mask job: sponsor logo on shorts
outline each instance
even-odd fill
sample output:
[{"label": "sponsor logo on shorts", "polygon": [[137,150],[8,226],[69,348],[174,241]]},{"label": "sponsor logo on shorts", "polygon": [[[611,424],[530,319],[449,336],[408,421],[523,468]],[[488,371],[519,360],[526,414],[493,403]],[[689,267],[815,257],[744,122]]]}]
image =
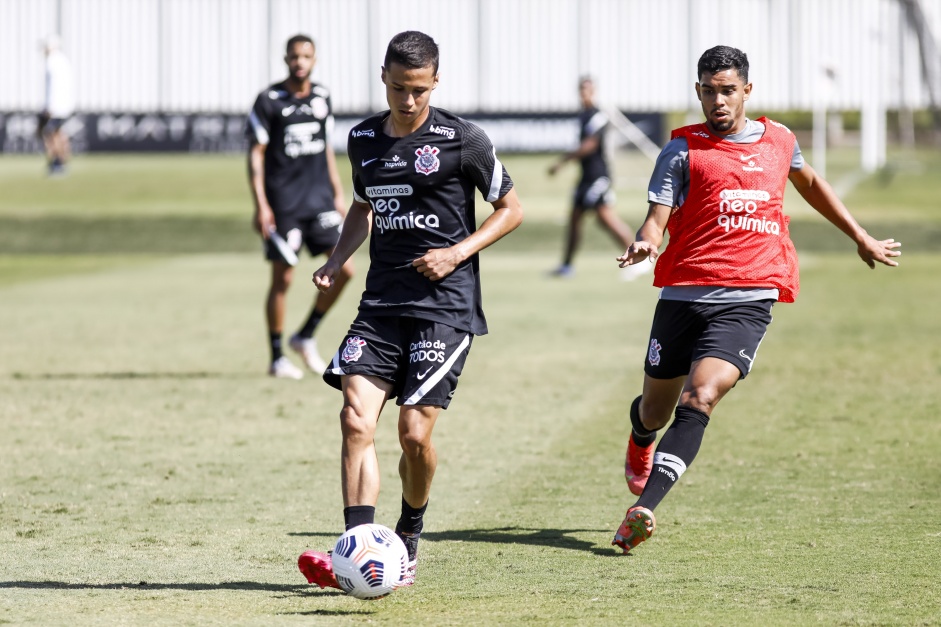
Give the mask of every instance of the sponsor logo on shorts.
[{"label": "sponsor logo on shorts", "polygon": [[662,347],[655,338],[651,339],[648,351],[648,361],[651,366],[656,366],[660,364],[660,351]]},{"label": "sponsor logo on shorts", "polygon": [[434,366],[430,366],[424,373],[419,373],[416,375],[418,380],[423,380],[434,368]]},{"label": "sponsor logo on shorts", "polygon": [[357,336],[355,336],[348,339],[341,355],[342,360],[348,363],[357,361],[362,357],[363,353],[362,347],[366,345],[366,341]]},{"label": "sponsor logo on shorts", "polygon": [[329,229],[340,225],[343,219],[340,213],[334,210],[335,211],[328,211],[318,214],[317,218],[319,227],[323,229]]},{"label": "sponsor logo on shorts", "polygon": [[299,251],[303,242],[303,236],[301,230],[298,228],[294,228],[289,230],[285,238],[288,244],[295,253]]},{"label": "sponsor logo on shorts", "polygon": [[[445,343],[438,340],[433,341],[426,340],[410,344],[410,363],[429,362],[444,363],[446,356],[445,351],[447,347]],[[419,379],[424,378],[422,374]]]},{"label": "sponsor logo on shorts", "polygon": [[441,149],[435,147],[426,145],[415,151],[418,158],[415,163],[415,168],[417,172],[428,175],[438,171],[440,162],[437,156]]}]

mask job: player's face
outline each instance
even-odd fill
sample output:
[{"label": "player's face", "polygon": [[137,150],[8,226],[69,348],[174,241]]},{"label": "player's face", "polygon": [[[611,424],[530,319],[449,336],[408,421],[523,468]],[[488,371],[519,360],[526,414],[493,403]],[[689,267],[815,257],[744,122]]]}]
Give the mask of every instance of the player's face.
[{"label": "player's face", "polygon": [[397,63],[390,63],[390,67],[382,69],[382,80],[386,87],[386,96],[393,120],[397,125],[410,127],[422,123],[426,117],[431,94],[438,82],[438,77],[432,66],[414,69],[406,68]]},{"label": "player's face", "polygon": [[745,102],[749,99],[752,83],[745,84],[735,68],[711,74],[705,73],[700,77],[700,82],[696,83],[696,92],[701,103],[707,126],[714,132],[722,135],[731,134],[743,130],[745,121]]},{"label": "player's face", "polygon": [[583,81],[579,87],[579,94],[582,106],[586,108],[592,106],[594,97],[594,87],[592,81]]},{"label": "player's face", "polygon": [[299,42],[292,45],[290,49],[288,50],[284,60],[288,67],[291,78],[298,81],[304,81],[308,80],[316,60],[315,50],[313,45],[307,42]]}]

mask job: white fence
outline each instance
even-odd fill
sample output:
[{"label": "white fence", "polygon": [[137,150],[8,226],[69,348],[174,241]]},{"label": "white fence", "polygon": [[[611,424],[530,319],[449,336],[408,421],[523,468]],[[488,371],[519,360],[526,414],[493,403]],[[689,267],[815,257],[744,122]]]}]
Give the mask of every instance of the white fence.
[{"label": "white fence", "polygon": [[[811,109],[826,92],[832,109],[858,109],[875,97],[887,108],[928,106],[928,89],[922,74],[917,38],[898,0],[429,0],[412,4],[389,0],[0,0],[0,111],[34,111],[41,106],[43,87],[43,60],[39,42],[50,33],[60,33],[64,49],[73,62],[78,83],[78,107],[83,111],[245,112],[262,86],[284,77],[283,46],[286,38],[301,31],[316,39],[319,60],[314,77],[331,88],[338,113],[362,113],[385,107],[379,72],[386,43],[397,32],[413,28],[429,33],[441,44],[441,82],[435,104],[461,112],[555,112],[575,110],[577,77],[585,73],[597,77],[600,98],[607,104],[636,112],[697,109],[693,89],[696,60],[704,49],[720,43],[741,47],[750,57],[754,87],[751,110]],[[919,0],[936,40],[941,32],[941,0]],[[825,67],[836,73],[831,85],[823,78]]]}]

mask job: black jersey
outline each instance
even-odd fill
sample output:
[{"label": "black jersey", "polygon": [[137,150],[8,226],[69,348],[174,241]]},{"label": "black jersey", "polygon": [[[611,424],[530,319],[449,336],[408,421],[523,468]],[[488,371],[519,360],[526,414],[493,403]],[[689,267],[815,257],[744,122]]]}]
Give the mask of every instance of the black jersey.
[{"label": "black jersey", "polygon": [[329,177],[325,151],[333,123],[330,95],[328,89],[312,83],[310,95],[296,99],[283,82],[272,85],[258,95],[248,119],[247,134],[253,142],[266,145],[264,169],[265,193],[273,211],[280,215],[288,214],[300,216],[317,214],[324,211],[334,211],[333,190]]},{"label": "black jersey", "polygon": [[608,123],[608,117],[596,107],[591,107],[582,110],[579,115],[580,142],[592,136],[597,136],[599,140],[597,149],[581,159],[582,175],[583,180],[591,180],[608,176],[609,172],[605,155],[604,130]]},{"label": "black jersey", "polygon": [[430,281],[410,264],[429,250],[454,246],[476,230],[475,207],[475,187],[491,203],[509,193],[513,184],[486,134],[477,126],[445,110],[429,107],[428,119],[417,131],[405,137],[395,138],[383,134],[382,123],[389,111],[372,116],[352,129],[349,137],[348,152],[352,166],[354,198],[372,207],[372,227],[370,241],[370,263],[360,309],[363,313],[414,317],[438,321],[479,336],[488,332],[482,308],[478,255],[468,259],[441,281]]}]

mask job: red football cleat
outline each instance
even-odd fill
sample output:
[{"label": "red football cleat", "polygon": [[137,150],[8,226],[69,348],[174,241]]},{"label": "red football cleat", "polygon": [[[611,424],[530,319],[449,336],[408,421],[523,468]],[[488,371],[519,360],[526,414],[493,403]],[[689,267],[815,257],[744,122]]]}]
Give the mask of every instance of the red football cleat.
[{"label": "red football cleat", "polygon": [[633,433],[631,434],[627,449],[625,463],[625,476],[630,491],[637,496],[641,495],[652,470],[655,447],[655,442],[646,447],[641,447],[634,443]]},{"label": "red football cleat", "polygon": [[635,506],[627,510],[624,520],[617,531],[612,544],[620,547],[625,554],[650,537],[656,529],[656,521],[652,511],[643,507]]},{"label": "red football cleat", "polygon": [[306,551],[298,557],[298,567],[309,583],[318,585],[321,588],[330,587],[342,589],[337,582],[332,569],[332,561],[330,556],[324,553],[313,551]]}]

